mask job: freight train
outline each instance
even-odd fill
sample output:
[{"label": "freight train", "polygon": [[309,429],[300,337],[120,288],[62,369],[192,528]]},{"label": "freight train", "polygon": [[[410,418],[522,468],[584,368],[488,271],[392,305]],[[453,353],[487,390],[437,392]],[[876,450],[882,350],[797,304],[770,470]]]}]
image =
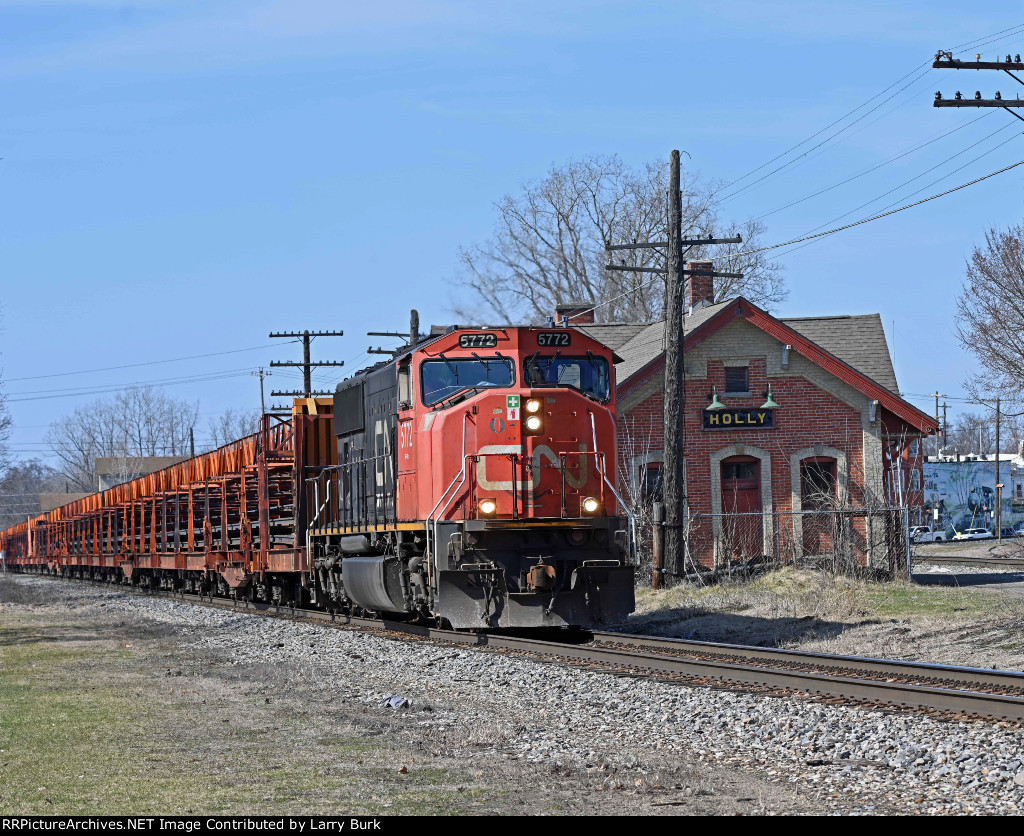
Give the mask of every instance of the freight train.
[{"label": "freight train", "polygon": [[616,439],[613,352],[580,330],[568,328],[501,327],[472,329],[454,328],[409,345],[393,357],[340,383],[333,398],[296,398],[290,415],[264,414],[259,432],[224,447],[66,505],[0,533],[0,548],[7,568],[299,606],[313,605],[340,613],[412,619],[464,629],[589,626],[618,621],[634,610],[633,534],[628,512],[615,487]]}]

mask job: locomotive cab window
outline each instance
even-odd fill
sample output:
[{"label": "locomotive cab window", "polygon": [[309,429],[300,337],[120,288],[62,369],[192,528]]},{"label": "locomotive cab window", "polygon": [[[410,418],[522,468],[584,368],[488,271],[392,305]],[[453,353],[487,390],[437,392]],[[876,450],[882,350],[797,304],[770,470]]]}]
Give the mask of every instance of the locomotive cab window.
[{"label": "locomotive cab window", "polygon": [[607,359],[589,353],[585,356],[562,357],[557,354],[550,356],[531,355],[524,362],[524,380],[527,385],[533,387],[553,386],[574,388],[602,402],[606,402],[610,396],[610,373]]},{"label": "locomotive cab window", "polygon": [[424,361],[421,365],[421,378],[422,398],[424,405],[431,406],[464,392],[469,396],[479,389],[510,387],[514,382],[514,368],[511,359],[496,357],[492,358],[484,357],[469,359],[442,358]]}]

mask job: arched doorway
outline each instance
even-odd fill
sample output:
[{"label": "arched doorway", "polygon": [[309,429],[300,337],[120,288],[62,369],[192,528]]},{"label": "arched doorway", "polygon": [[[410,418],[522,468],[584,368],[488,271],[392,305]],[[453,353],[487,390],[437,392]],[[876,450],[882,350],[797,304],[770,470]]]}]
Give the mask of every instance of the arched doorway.
[{"label": "arched doorway", "polygon": [[760,460],[752,456],[738,455],[724,459],[720,466],[721,503],[722,522],[718,553],[730,560],[742,560],[761,555],[764,550],[763,533]]}]

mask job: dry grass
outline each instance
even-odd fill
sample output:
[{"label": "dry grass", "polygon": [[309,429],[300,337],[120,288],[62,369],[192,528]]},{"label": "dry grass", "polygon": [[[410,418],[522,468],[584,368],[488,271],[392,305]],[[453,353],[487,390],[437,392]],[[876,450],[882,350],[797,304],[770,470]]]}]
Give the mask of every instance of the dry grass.
[{"label": "dry grass", "polygon": [[736,643],[790,647],[856,655],[885,656],[988,667],[1024,669],[1024,602],[996,592],[955,587],[923,586],[906,581],[876,582],[836,576],[823,572],[785,568],[748,581],[739,579],[702,587],[681,584],[665,591],[638,590],[636,614],[631,618],[628,629],[666,635]]}]

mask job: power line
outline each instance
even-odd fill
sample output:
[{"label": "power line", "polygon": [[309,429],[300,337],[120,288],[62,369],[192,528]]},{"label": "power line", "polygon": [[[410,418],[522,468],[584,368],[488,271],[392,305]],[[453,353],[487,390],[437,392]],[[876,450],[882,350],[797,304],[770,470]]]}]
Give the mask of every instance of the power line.
[{"label": "power line", "polygon": [[22,395],[89,391],[112,388],[116,389],[122,386],[138,386],[153,385],[204,377],[211,375],[231,374],[248,370],[240,367],[240,369],[220,370],[189,375],[143,381],[132,381],[126,384],[111,383],[85,387],[70,387],[53,389],[33,390],[26,390],[8,393],[15,396]]},{"label": "power line", "polygon": [[841,129],[801,154],[754,181],[721,198],[719,202],[725,202],[775,174],[784,170],[826,143],[837,137],[869,115],[896,96],[918,81],[930,72],[930,68],[909,83]]},{"label": "power line", "polygon": [[[808,151],[806,155],[796,159],[786,174],[791,174],[796,169],[830,152],[872,126],[885,119],[918,97],[918,88],[922,86],[921,82],[927,84],[929,80],[926,75],[922,75],[917,81],[902,89],[909,91],[909,95],[889,109],[881,113],[876,117],[862,124],[857,128],[832,145],[826,145],[822,147],[815,153]],[[770,184],[770,178],[766,178],[764,182],[757,184],[751,184],[754,192]]]},{"label": "power line", "polygon": [[880,213],[837,228],[799,238],[783,243],[727,255],[722,257],[726,260],[731,260],[743,255],[747,255],[776,249],[809,240],[825,237],[858,226],[884,218],[958,191],[986,180],[1024,164],[1024,159],[1013,164],[956,187],[889,211]]},{"label": "power line", "polygon": [[[11,403],[40,400],[114,393],[121,391],[141,389],[155,384],[151,382],[112,386],[104,388],[87,389],[76,391],[63,392],[58,394],[41,394],[28,397],[8,397],[6,402]],[[249,374],[249,369],[231,373],[224,373],[180,379],[171,379],[159,385],[163,386],[169,386],[213,381],[241,376]]]},{"label": "power line", "polygon": [[[951,50],[960,49],[969,47],[976,48],[1000,41],[1018,34],[1024,33],[1024,22],[989,35],[951,47]],[[1007,32],[1011,34],[1001,34]],[[1001,37],[992,37],[997,35]]]},{"label": "power line", "polygon": [[26,380],[33,380],[93,373],[177,362],[199,359],[265,349],[276,347],[272,344],[253,347],[162,360],[151,361],[70,372],[66,372],[32,376],[6,378],[6,382],[14,382]]},{"label": "power line", "polygon": [[778,155],[727,184],[723,189],[728,189],[775,162],[785,157],[794,151],[840,123],[879,97],[887,92],[910,76],[927,66],[929,62],[925,62],[912,70],[879,93],[862,103],[820,130]]},{"label": "power line", "polygon": [[984,113],[975,119],[965,123],[951,130],[936,136],[929,140],[847,178],[789,203],[775,208],[753,218],[752,220],[759,220],[783,210],[787,209],[839,187],[899,160],[960,130],[974,124],[984,118],[992,114]]},{"label": "power line", "polygon": [[[804,139],[762,164],[726,184],[720,191],[725,191],[788,155],[842,122],[919,71],[930,66],[930,60],[915,67],[881,91],[808,137]],[[1008,28],[952,47],[951,49],[959,49],[971,46],[982,46],[1012,37],[1024,33],[1024,22]],[[917,83],[916,79],[909,84]],[[733,194],[739,194],[739,189]],[[911,85],[907,84],[902,90]],[[861,118],[869,114],[863,114]]]},{"label": "power line", "polygon": [[[1012,123],[1008,123],[995,131],[922,172],[858,206],[809,230],[808,233],[812,233],[873,204],[887,196],[902,189],[908,185],[979,145],[1009,127],[1013,127]],[[1003,142],[986,151],[964,164],[932,181],[915,191],[903,196],[896,201],[885,206],[881,212],[919,193],[964,169],[1017,138],[1017,133]],[[786,251],[783,255],[791,253],[803,248],[806,244]]]},{"label": "power line", "polygon": [[[958,186],[887,212],[880,213],[837,228],[772,245],[725,255],[720,257],[721,260],[733,260],[739,257],[777,249],[810,240],[822,238],[902,212],[936,199],[956,192],[1006,172],[1024,164],[1024,159],[1013,164]],[[575,318],[609,304],[635,292],[639,288],[644,287],[662,279],[660,274],[626,292],[601,301],[586,309],[579,311],[569,319]]]},{"label": "power line", "polygon": [[[900,198],[898,202],[909,198],[927,189],[948,178],[1018,138],[1019,135],[1015,134],[992,148],[986,151],[955,169],[926,184],[915,191]],[[888,208],[895,204],[890,204],[882,209]]]}]

